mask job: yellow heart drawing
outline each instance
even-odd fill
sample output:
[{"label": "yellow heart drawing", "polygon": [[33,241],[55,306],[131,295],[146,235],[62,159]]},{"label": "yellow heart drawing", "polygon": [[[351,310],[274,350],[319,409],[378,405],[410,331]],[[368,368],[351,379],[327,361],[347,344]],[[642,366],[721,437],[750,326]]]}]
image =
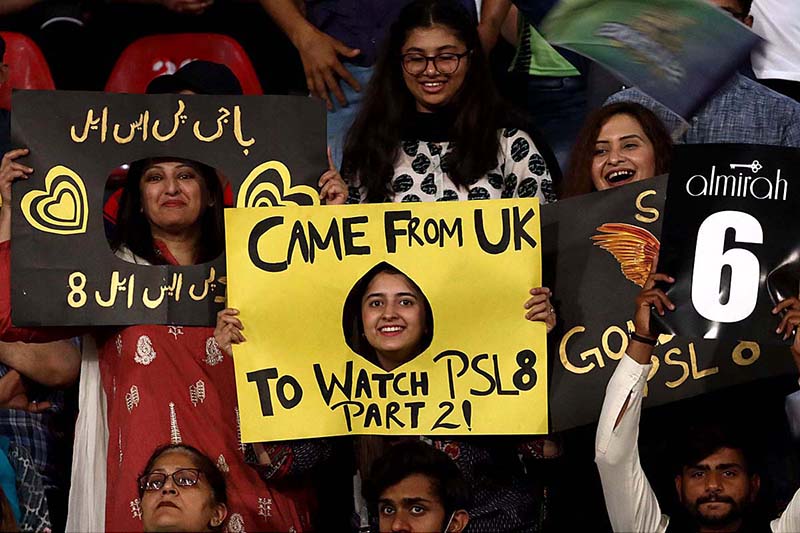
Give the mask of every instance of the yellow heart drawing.
[{"label": "yellow heart drawing", "polygon": [[62,165],[57,165],[48,172],[44,180],[45,190],[34,190],[27,193],[23,198],[20,205],[24,216],[33,227],[44,232],[65,235],[86,233],[88,214],[88,203],[86,189],[83,181],[77,173]]},{"label": "yellow heart drawing", "polygon": [[[320,205],[319,195],[313,187],[303,185],[291,186],[291,177],[288,167],[279,161],[270,161],[259,165],[252,170],[240,187],[235,207],[259,207],[297,205]],[[269,170],[275,170],[281,178],[281,188],[267,177],[261,177]]]}]

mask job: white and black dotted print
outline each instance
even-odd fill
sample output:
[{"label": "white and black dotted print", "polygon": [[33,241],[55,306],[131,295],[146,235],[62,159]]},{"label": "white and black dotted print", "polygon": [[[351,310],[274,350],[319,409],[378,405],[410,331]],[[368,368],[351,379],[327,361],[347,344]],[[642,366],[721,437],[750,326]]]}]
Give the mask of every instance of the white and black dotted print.
[{"label": "white and black dotted print", "polygon": [[520,198],[529,198],[535,196],[538,190],[538,183],[536,179],[531,177],[523,180],[519,185],[517,192]]},{"label": "white and black dotted print", "polygon": [[531,172],[537,176],[542,176],[547,170],[545,162],[542,156],[538,154],[533,154],[530,158],[528,162],[528,168]]},{"label": "white and black dotted print", "polygon": [[423,192],[429,195],[435,195],[437,191],[437,186],[435,182],[435,176],[433,173],[429,173],[424,179],[421,184],[420,187]]},{"label": "white and black dotted print", "polygon": [[413,157],[417,155],[419,144],[417,141],[402,141],[402,149],[404,153],[410,157]]},{"label": "white and black dotted print", "polygon": [[396,177],[395,177],[392,183],[392,189],[396,194],[408,192],[414,185],[414,181],[410,175],[406,174],[402,174]]},{"label": "white and black dotted print", "polygon": [[488,181],[491,187],[497,190],[502,190],[504,186],[504,179],[502,175],[495,172],[487,174]]},{"label": "white and black dotted print", "polygon": [[515,162],[520,162],[527,157],[530,151],[530,145],[526,139],[519,137],[514,140],[511,147],[511,153],[510,151],[511,159]]},{"label": "white and black dotted print", "polygon": [[474,187],[469,190],[468,199],[471,200],[483,200],[491,198],[489,192],[486,188],[482,187]]},{"label": "white and black dotted print", "polygon": [[443,193],[441,197],[436,200],[438,201],[454,201],[459,199],[457,193],[453,190],[448,189],[443,192]]},{"label": "white and black dotted print", "polygon": [[513,198],[517,186],[518,180],[517,176],[513,173],[509,173],[505,178],[503,191],[502,198]]},{"label": "white and black dotted print", "polygon": [[420,153],[415,158],[411,166],[414,171],[418,174],[424,175],[428,170],[430,166],[431,162],[430,158],[424,154]]},{"label": "white and black dotted print", "polygon": [[446,175],[449,171],[450,166],[450,162],[453,156],[452,151],[448,151],[442,158],[440,166],[441,170]]},{"label": "white and black dotted print", "polygon": [[553,188],[553,184],[552,180],[541,180],[541,191],[548,203],[557,201],[557,197],[555,192]]},{"label": "white and black dotted print", "polygon": [[[403,141],[395,163],[395,175],[390,184],[390,191],[395,202],[443,201],[525,197],[538,197],[544,204],[555,200],[554,188],[544,159],[527,133],[521,130],[511,128],[498,131],[500,146],[494,167],[482,177],[473,180],[458,188],[448,175],[448,163],[453,153],[453,142]],[[352,187],[349,191],[350,200],[366,201],[364,188]]]},{"label": "white and black dotted print", "polygon": [[427,142],[427,147],[429,151],[432,156],[437,156],[441,154],[442,152],[442,148],[440,144],[435,143],[431,142]]}]

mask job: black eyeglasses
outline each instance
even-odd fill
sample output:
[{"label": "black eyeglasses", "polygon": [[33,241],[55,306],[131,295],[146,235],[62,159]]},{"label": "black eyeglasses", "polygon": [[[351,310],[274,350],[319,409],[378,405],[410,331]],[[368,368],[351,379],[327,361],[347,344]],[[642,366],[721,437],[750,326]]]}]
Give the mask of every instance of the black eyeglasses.
[{"label": "black eyeglasses", "polygon": [[164,485],[168,477],[172,477],[174,484],[180,487],[190,487],[196,485],[200,478],[201,470],[194,468],[183,468],[177,470],[171,474],[156,472],[142,475],[138,480],[140,489],[144,491],[156,491],[161,489]]},{"label": "black eyeglasses", "polygon": [[430,61],[432,61],[436,70],[442,74],[453,74],[459,67],[461,58],[469,55],[472,51],[468,50],[462,53],[443,53],[432,56],[426,56],[422,54],[414,52],[401,55],[403,69],[409,74],[413,76],[418,76],[427,70]]}]

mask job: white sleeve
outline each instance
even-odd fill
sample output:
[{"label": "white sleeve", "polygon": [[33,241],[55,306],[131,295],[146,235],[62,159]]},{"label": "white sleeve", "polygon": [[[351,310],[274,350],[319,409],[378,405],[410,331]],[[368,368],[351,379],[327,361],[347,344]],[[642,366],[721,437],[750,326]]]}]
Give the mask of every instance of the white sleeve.
[{"label": "white sleeve", "polygon": [[[638,437],[643,393],[647,377],[652,365],[641,365],[625,354],[620,361],[608,384],[597,431],[595,447],[595,460],[600,474],[607,511],[614,532],[665,533],[670,519],[662,514],[658,502],[641,466],[638,449]],[[619,414],[628,399],[628,407],[618,426],[614,427]]]},{"label": "white sleeve", "polygon": [[780,517],[772,521],[770,526],[773,533],[795,533],[800,531],[800,488],[795,494],[787,507]]}]

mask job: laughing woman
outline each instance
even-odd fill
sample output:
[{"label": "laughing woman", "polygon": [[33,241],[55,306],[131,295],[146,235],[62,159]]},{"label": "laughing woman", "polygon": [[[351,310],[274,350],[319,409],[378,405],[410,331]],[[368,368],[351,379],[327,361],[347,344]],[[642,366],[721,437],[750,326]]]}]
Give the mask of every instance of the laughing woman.
[{"label": "laughing woman", "polygon": [[672,145],[669,134],[658,117],[648,109],[636,103],[620,102],[603,107],[590,114],[580,132],[572,153],[561,197],[565,198],[616,187],[660,175],[668,172]]},{"label": "laughing woman", "polygon": [[541,145],[542,151],[497,95],[485,55],[481,49],[476,26],[467,11],[456,2],[445,0],[417,0],[404,8],[393,25],[379,58],[361,110],[348,134],[344,151],[342,174],[350,186],[350,202],[396,202],[535,197],[545,204],[555,200],[553,182],[543,153],[552,153]]}]

